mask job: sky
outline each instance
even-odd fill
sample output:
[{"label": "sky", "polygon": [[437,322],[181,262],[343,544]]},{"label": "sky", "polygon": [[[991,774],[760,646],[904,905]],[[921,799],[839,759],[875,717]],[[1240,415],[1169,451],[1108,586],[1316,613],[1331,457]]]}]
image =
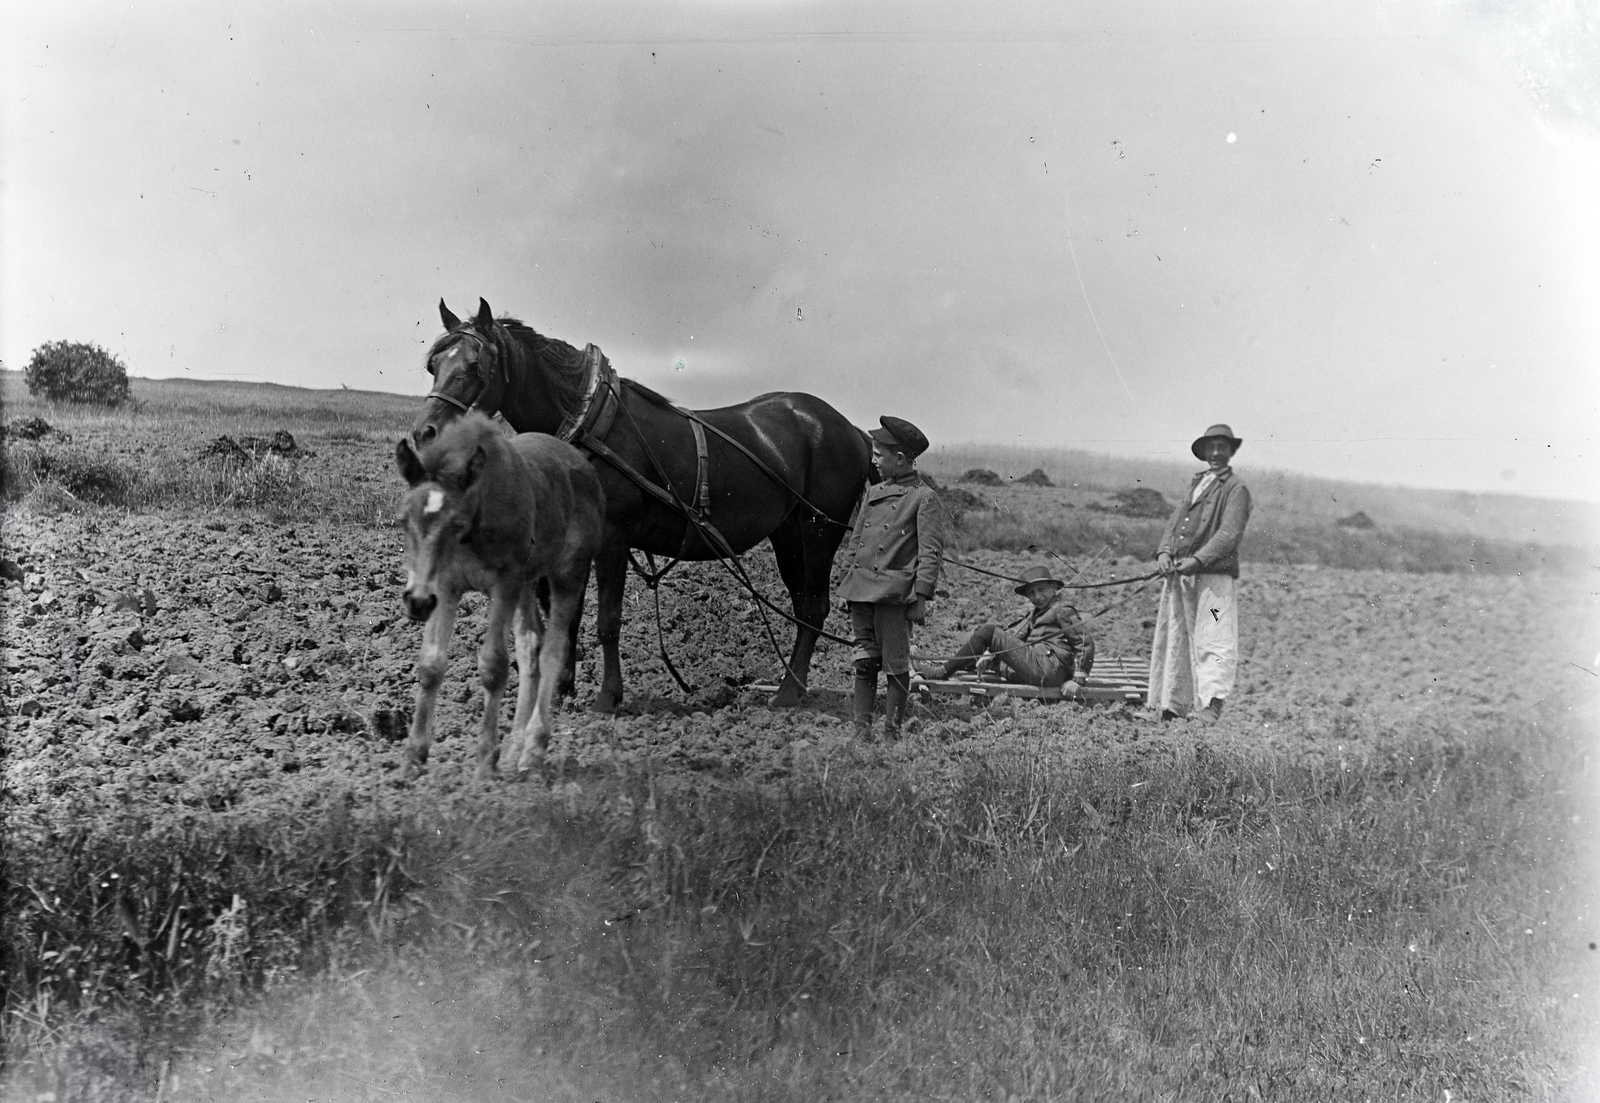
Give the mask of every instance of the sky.
[{"label": "sky", "polygon": [[866,427],[886,412],[913,420],[936,442],[1060,447],[1189,461],[1188,442],[1218,421],[1246,440],[1236,464],[1382,483],[1600,500],[1600,44],[1583,0],[1330,0],[1251,3],[688,3],[127,2],[0,0],[0,361],[15,370],[46,340],[92,341],[119,355],[134,376],[242,379],[423,394],[440,298],[465,317],[480,298],[551,336],[603,348],[619,371],[695,407],[728,405],[776,388],[814,392]]}]

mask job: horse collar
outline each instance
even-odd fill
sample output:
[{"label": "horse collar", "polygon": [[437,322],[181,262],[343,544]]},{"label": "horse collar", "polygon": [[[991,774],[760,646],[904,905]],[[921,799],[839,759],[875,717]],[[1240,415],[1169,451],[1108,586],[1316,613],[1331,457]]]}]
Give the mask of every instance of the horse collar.
[{"label": "horse collar", "polygon": [[574,443],[587,436],[604,438],[609,431],[616,412],[617,401],[615,372],[603,352],[591,342],[585,349],[588,366],[583,398],[577,411],[565,418],[557,434],[560,439]]}]

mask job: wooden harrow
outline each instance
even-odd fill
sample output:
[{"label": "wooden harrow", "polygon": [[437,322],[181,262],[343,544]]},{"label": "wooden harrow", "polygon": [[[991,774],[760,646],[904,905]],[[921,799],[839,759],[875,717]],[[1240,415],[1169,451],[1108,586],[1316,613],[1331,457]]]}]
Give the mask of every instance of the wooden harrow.
[{"label": "wooden harrow", "polygon": [[1096,659],[1091,675],[1081,676],[1061,688],[1046,688],[1008,682],[995,673],[981,675],[963,674],[949,679],[931,680],[913,675],[911,686],[915,692],[984,697],[1023,697],[1050,700],[1104,701],[1144,704],[1148,693],[1148,659],[1108,657]]},{"label": "wooden harrow", "polygon": [[[927,695],[940,694],[989,698],[1022,697],[1049,700],[1102,701],[1144,704],[1148,693],[1148,659],[1108,657],[1096,659],[1091,675],[1078,677],[1071,685],[1077,689],[1067,692],[1066,687],[1051,689],[1008,682],[992,672],[984,675],[963,674],[950,679],[932,680],[912,675],[911,690]],[[754,684],[748,688],[759,692],[774,693],[778,687],[774,684]]]}]

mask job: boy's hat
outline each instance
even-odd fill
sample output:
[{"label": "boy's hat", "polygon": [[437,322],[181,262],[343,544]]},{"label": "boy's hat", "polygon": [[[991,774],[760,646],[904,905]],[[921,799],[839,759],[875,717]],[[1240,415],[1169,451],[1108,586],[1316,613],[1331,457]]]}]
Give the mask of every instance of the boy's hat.
[{"label": "boy's hat", "polygon": [[1038,583],[1053,583],[1060,587],[1065,585],[1063,581],[1053,576],[1048,566],[1033,566],[1025,569],[1020,579],[1020,584],[1014,587],[1014,592],[1020,595],[1031,585]]},{"label": "boy's hat", "polygon": [[903,419],[891,416],[884,416],[880,418],[881,428],[870,431],[869,436],[874,440],[903,452],[909,457],[914,458],[929,448],[929,442],[925,436],[915,425]]},{"label": "boy's hat", "polygon": [[1237,451],[1242,444],[1242,439],[1235,437],[1228,425],[1219,423],[1208,428],[1205,433],[1194,441],[1191,446],[1191,450],[1197,459],[1205,460],[1206,458],[1202,451],[1202,446],[1205,441],[1215,438],[1227,440],[1233,450]]}]

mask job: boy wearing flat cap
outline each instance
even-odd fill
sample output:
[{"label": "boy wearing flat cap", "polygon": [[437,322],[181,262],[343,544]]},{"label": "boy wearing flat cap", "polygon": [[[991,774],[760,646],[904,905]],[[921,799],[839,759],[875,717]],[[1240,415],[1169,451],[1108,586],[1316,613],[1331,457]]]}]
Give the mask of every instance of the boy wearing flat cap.
[{"label": "boy wearing flat cap", "polygon": [[1149,705],[1168,720],[1196,714],[1209,724],[1218,720],[1235,681],[1238,662],[1238,628],[1235,586],[1238,576],[1238,548],[1251,511],[1251,493],[1232,471],[1229,460],[1243,443],[1226,424],[1216,424],[1193,442],[1190,450],[1209,467],[1195,475],[1188,492],[1170,517],[1158,549],[1157,566],[1164,579],[1152,649]]},{"label": "boy wearing flat cap", "polygon": [[914,459],[928,448],[928,440],[911,422],[886,415],[871,434],[873,461],[883,480],[867,487],[857,505],[846,545],[840,596],[851,616],[855,673],[853,707],[856,734],[870,741],[879,670],[887,672],[884,733],[890,739],[898,737],[910,691],[910,625],[924,623],[927,603],[932,600],[940,573],[944,526],[943,508],[936,495],[917,475]]},{"label": "boy wearing flat cap", "polygon": [[1089,674],[1093,664],[1095,644],[1073,606],[1058,600],[1064,584],[1045,566],[1027,567],[1014,591],[1028,600],[1031,607],[1021,619],[1004,628],[993,622],[980,625],[951,659],[943,663],[919,665],[918,671],[924,678],[943,679],[955,672],[974,668],[986,652],[1011,671],[1011,681],[1055,689],[1074,679],[1075,673]]}]

